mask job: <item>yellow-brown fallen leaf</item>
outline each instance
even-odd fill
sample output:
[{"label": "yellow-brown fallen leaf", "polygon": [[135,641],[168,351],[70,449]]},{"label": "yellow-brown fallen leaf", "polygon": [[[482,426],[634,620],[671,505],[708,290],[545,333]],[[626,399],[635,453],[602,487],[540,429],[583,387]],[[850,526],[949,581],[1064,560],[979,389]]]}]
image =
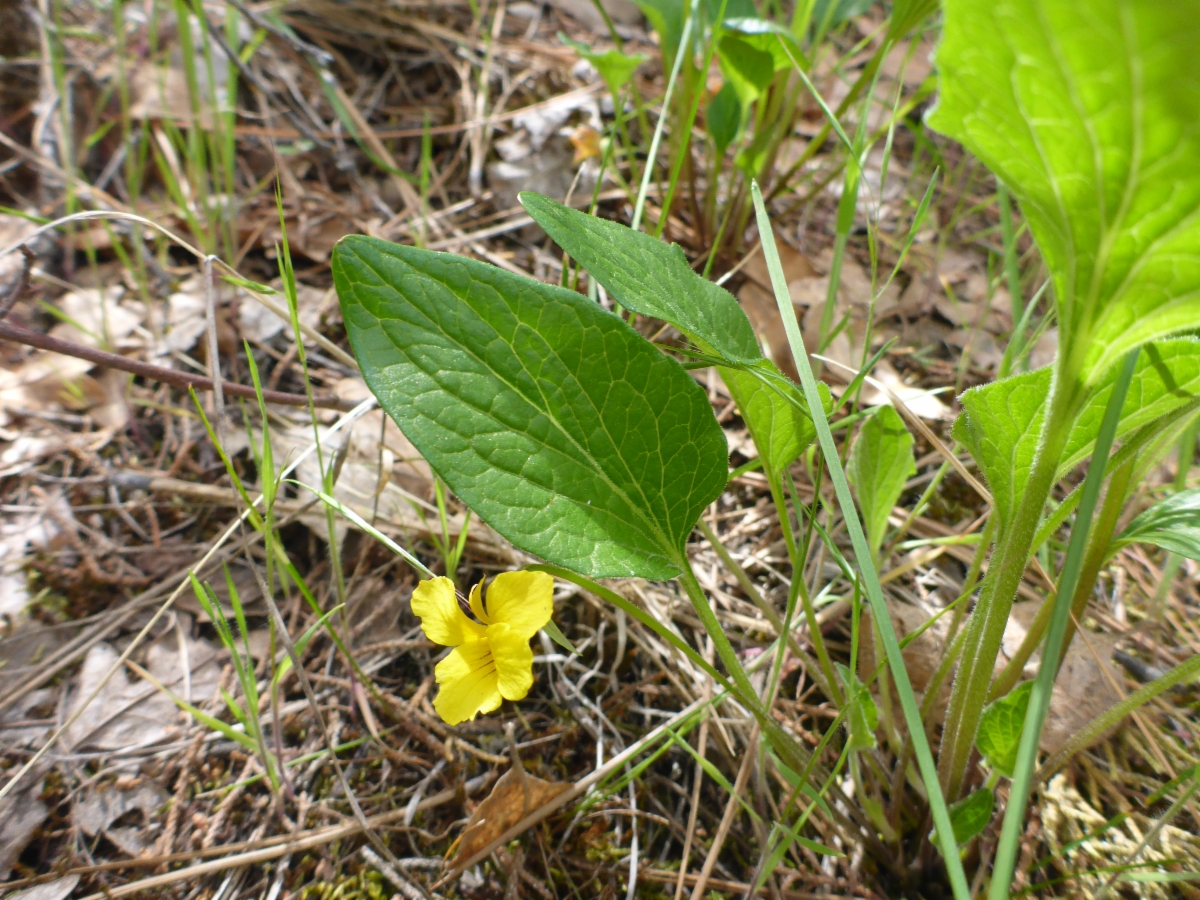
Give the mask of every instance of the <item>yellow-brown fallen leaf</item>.
[{"label": "yellow-brown fallen leaf", "polygon": [[572,132],[569,139],[575,150],[573,163],[578,164],[587,159],[600,156],[602,151],[600,136],[595,129],[587,125],[581,125]]},{"label": "yellow-brown fallen leaf", "polygon": [[456,855],[450,863],[450,869],[457,868],[459,863],[469,859],[526,816],[571,787],[569,783],[550,782],[533,776],[511,767],[496,783],[488,797],[475,809],[458,843]]}]

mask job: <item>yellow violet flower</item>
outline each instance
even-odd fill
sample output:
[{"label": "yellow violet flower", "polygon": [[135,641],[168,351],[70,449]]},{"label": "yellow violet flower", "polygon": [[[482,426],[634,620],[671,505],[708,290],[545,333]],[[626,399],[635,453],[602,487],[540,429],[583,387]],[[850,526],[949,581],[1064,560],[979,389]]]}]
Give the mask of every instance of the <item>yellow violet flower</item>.
[{"label": "yellow violet flower", "polygon": [[485,601],[482,581],[470,591],[469,604],[475,620],[464,613],[457,600],[453,583],[444,576],[421,582],[413,592],[411,604],[429,641],[456,648],[434,668],[439,690],[433,706],[446,723],[453,726],[499,708],[503,699],[518,700],[526,696],[533,684],[532,666],[533,655],[528,641],[550,620],[552,612],[553,577],[543,572],[509,572],[498,575],[488,588]]}]

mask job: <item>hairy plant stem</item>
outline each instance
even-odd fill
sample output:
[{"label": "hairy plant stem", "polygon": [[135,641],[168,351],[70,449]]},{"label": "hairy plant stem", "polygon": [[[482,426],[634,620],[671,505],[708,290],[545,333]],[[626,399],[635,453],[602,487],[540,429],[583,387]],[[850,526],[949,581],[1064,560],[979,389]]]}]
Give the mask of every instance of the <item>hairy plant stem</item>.
[{"label": "hairy plant stem", "polygon": [[[1082,615],[1108,553],[1109,545],[1127,496],[1136,458],[1131,456],[1113,472],[1100,514],[1093,526],[1085,559],[1072,601],[1072,620],[1068,622],[1064,646],[1069,646],[1075,630],[1075,623]],[[988,697],[989,702],[1007,694],[1018,682],[1026,664],[1041,641],[1050,620],[1057,594],[1050,594],[1040,607],[1017,651],[993,684]]]},{"label": "hairy plant stem", "polygon": [[954,681],[944,727],[938,767],[940,781],[948,799],[952,801],[960,796],[966,769],[990,686],[1005,627],[1022,578],[1043,508],[1057,478],[1058,465],[1067,440],[1080,392],[1074,378],[1062,378],[1056,373],[1035,461],[1019,507],[996,547],[981,594],[969,623],[960,667]]}]

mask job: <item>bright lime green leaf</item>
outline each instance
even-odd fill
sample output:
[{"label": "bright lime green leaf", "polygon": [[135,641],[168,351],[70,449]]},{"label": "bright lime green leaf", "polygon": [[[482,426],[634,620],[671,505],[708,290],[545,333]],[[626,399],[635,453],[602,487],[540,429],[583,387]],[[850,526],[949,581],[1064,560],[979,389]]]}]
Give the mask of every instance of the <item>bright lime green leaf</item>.
[{"label": "bright lime green leaf", "polygon": [[1191,559],[1200,559],[1200,488],[1192,488],[1175,494],[1157,503],[1138,515],[1118,538],[1119,545],[1137,542],[1151,544]]},{"label": "bright lime green leaf", "polygon": [[737,34],[725,34],[718,43],[717,53],[721,70],[727,82],[732,84],[740,102],[743,112],[761,96],[771,84],[775,73],[775,62],[771,53],[758,48]]},{"label": "bright lime green leaf", "polygon": [[335,246],[332,267],[349,338],[370,389],[420,452],[457,495],[512,544],[546,560],[591,576],[671,577],[680,570],[684,544],[702,509],[720,494],[727,476],[727,448],[704,392],[679,364],[663,355],[618,318],[574,292],[537,282],[476,261],[351,235]]},{"label": "bright lime green leaf", "polygon": [[721,287],[700,277],[691,268],[681,248],[620,224],[574,210],[536,193],[522,193],[518,198],[528,213],[562,249],[586,269],[621,305],[636,312],[666,321],[688,334],[700,339],[725,358],[735,362],[750,362],[763,358],[750,322],[732,295]]},{"label": "bright lime green leaf", "polygon": [[573,40],[561,32],[557,35],[561,41],[572,48],[584,59],[593,65],[614,96],[618,95],[620,91],[631,78],[636,70],[649,57],[639,54],[627,55],[613,48],[603,53],[596,52],[585,44]]},{"label": "bright lime green leaf", "polygon": [[[1052,373],[1048,367],[969,390],[959,397],[965,411],[955,423],[952,434],[968,447],[984,475],[991,492],[1002,530],[1007,527],[1024,491],[1033,462],[1044,417],[1044,404],[1050,389]],[[1168,339],[1143,348],[1124,405],[1118,431],[1118,438],[1177,410],[1200,402],[1200,341],[1190,338]],[[1117,374],[1112,369],[1093,390],[1074,424],[1059,465],[1063,475],[1090,454]]]},{"label": "bright lime green leaf", "polygon": [[932,127],[959,140],[993,170],[1016,196],[1054,280],[1064,370],[1088,385],[1100,379],[1130,348],[1200,324],[1200,96],[1199,17],[1195,3],[1146,0],[1085,0],[1075,3],[1040,0],[946,0],[943,38],[936,57],[940,76],[938,105],[928,118]]},{"label": "bright lime green leaf", "polygon": [[714,143],[717,158],[722,158],[728,147],[736,139],[741,123],[741,111],[739,99],[731,82],[725,82],[722,88],[709,102],[705,115],[706,128]]},{"label": "bright lime green leaf", "polygon": [[977,743],[980,752],[995,770],[1005,777],[1012,777],[1018,751],[1019,744],[1030,696],[1034,682],[1030,680],[1021,683],[1007,694],[987,706],[984,710],[980,720]]},{"label": "bright lime green leaf", "polygon": [[[773,374],[772,384],[780,385],[792,399],[788,401],[767,383],[750,372],[725,368],[719,370],[722,377],[741,413],[763,462],[767,476],[774,482],[778,475],[806,449],[816,437],[815,428],[806,412],[807,405],[799,388],[785,379],[774,364],[767,359],[755,364]],[[833,411],[833,398],[825,384],[819,381],[818,386],[827,415]]]},{"label": "bright lime green leaf", "polygon": [[[986,787],[982,787],[973,792],[965,798],[949,805],[949,812],[956,843],[962,846],[981,833],[987,826],[991,819],[994,807],[994,796],[992,790]],[[931,834],[931,842],[938,847],[935,829]]]},{"label": "bright lime green leaf", "polygon": [[878,713],[874,700],[869,691],[865,690],[852,671],[842,663],[835,664],[843,684],[850,710],[844,721],[849,735],[849,743],[852,750],[864,750],[877,746],[875,733],[878,727]]},{"label": "bright lime green leaf", "polygon": [[854,490],[862,511],[867,540],[873,552],[878,552],[887,529],[887,521],[903,490],[906,482],[916,471],[912,450],[914,442],[898,413],[891,406],[882,406],[864,423],[852,448],[847,468],[848,479]]}]

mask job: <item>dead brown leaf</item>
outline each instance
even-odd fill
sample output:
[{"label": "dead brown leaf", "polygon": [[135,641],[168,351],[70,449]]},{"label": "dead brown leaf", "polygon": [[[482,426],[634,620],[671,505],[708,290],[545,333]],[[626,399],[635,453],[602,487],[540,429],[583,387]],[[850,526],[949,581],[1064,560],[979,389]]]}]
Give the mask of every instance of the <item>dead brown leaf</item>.
[{"label": "dead brown leaf", "polygon": [[457,853],[450,864],[452,868],[473,856],[525,817],[571,787],[570,783],[550,782],[512,768],[510,768],[496,783],[488,797],[475,809],[459,842]]}]

